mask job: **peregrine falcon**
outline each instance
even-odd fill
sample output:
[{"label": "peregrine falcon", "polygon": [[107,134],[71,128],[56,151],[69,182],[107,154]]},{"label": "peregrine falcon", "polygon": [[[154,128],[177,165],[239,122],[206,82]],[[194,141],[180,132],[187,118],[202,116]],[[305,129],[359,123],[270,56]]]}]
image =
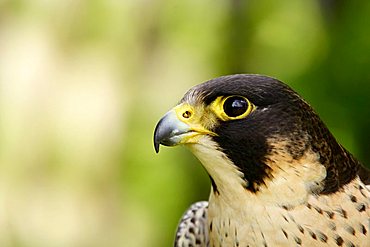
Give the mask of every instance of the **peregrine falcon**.
[{"label": "peregrine falcon", "polygon": [[157,124],[154,135],[154,145],[157,153],[161,144],[167,146],[184,145],[198,158],[210,177],[211,191],[208,202],[197,202],[188,209],[180,221],[175,238],[175,247],[200,247],[293,246],[370,246],[370,172],[363,166],[344,148],[339,144],[307,102],[288,86],[278,80],[266,76],[241,74],[216,78],[191,88],[176,106],[166,114]]}]

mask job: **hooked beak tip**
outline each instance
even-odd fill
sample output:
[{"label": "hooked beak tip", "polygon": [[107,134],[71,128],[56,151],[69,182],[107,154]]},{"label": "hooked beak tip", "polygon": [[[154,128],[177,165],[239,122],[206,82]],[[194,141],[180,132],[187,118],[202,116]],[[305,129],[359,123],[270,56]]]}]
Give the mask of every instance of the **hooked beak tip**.
[{"label": "hooked beak tip", "polygon": [[154,140],[153,140],[155,152],[158,153],[159,153],[160,143],[160,141],[158,137],[158,133],[157,130],[160,123],[161,122],[159,122],[156,127],[155,129],[154,136]]},{"label": "hooked beak tip", "polygon": [[160,144],[156,142],[154,144],[155,152],[158,153],[159,153],[159,148]]}]

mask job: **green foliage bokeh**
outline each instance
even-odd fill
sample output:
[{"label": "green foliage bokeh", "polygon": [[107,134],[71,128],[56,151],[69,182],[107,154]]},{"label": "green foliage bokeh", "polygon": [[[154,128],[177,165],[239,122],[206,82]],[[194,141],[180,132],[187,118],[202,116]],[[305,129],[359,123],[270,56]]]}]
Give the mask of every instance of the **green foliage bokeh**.
[{"label": "green foliage bokeh", "polygon": [[315,109],[339,141],[363,163],[370,167],[370,110],[370,1],[290,1],[194,0],[116,1],[112,0],[46,1],[5,0],[0,3],[0,188],[0,246],[171,246],[177,222],[186,208],[193,202],[207,199],[210,185],[207,175],[197,160],[185,148],[162,148],[159,156],[154,153],[152,138],[155,124],[165,112],[173,106],[191,86],[221,75],[237,73],[257,73],[275,77],[287,83],[303,96]]}]

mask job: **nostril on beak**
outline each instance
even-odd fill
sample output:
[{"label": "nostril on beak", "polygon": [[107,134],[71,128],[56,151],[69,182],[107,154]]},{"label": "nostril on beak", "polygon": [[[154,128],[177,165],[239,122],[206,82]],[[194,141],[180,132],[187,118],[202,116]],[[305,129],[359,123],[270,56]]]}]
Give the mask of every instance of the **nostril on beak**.
[{"label": "nostril on beak", "polygon": [[188,119],[192,116],[192,115],[191,111],[187,111],[189,110],[185,111],[182,115],[183,118]]}]

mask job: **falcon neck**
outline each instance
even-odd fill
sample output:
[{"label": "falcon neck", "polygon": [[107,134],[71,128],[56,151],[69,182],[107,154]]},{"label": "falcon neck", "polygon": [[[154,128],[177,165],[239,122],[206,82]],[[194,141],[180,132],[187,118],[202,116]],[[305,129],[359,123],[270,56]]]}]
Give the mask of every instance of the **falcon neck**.
[{"label": "falcon neck", "polygon": [[234,198],[240,195],[245,192],[246,183],[247,183],[243,177],[243,173],[232,163],[224,153],[220,151],[212,145],[196,144],[192,144],[188,146],[192,152],[200,161],[208,173],[210,177],[212,184],[212,189],[215,196],[218,196]]}]

